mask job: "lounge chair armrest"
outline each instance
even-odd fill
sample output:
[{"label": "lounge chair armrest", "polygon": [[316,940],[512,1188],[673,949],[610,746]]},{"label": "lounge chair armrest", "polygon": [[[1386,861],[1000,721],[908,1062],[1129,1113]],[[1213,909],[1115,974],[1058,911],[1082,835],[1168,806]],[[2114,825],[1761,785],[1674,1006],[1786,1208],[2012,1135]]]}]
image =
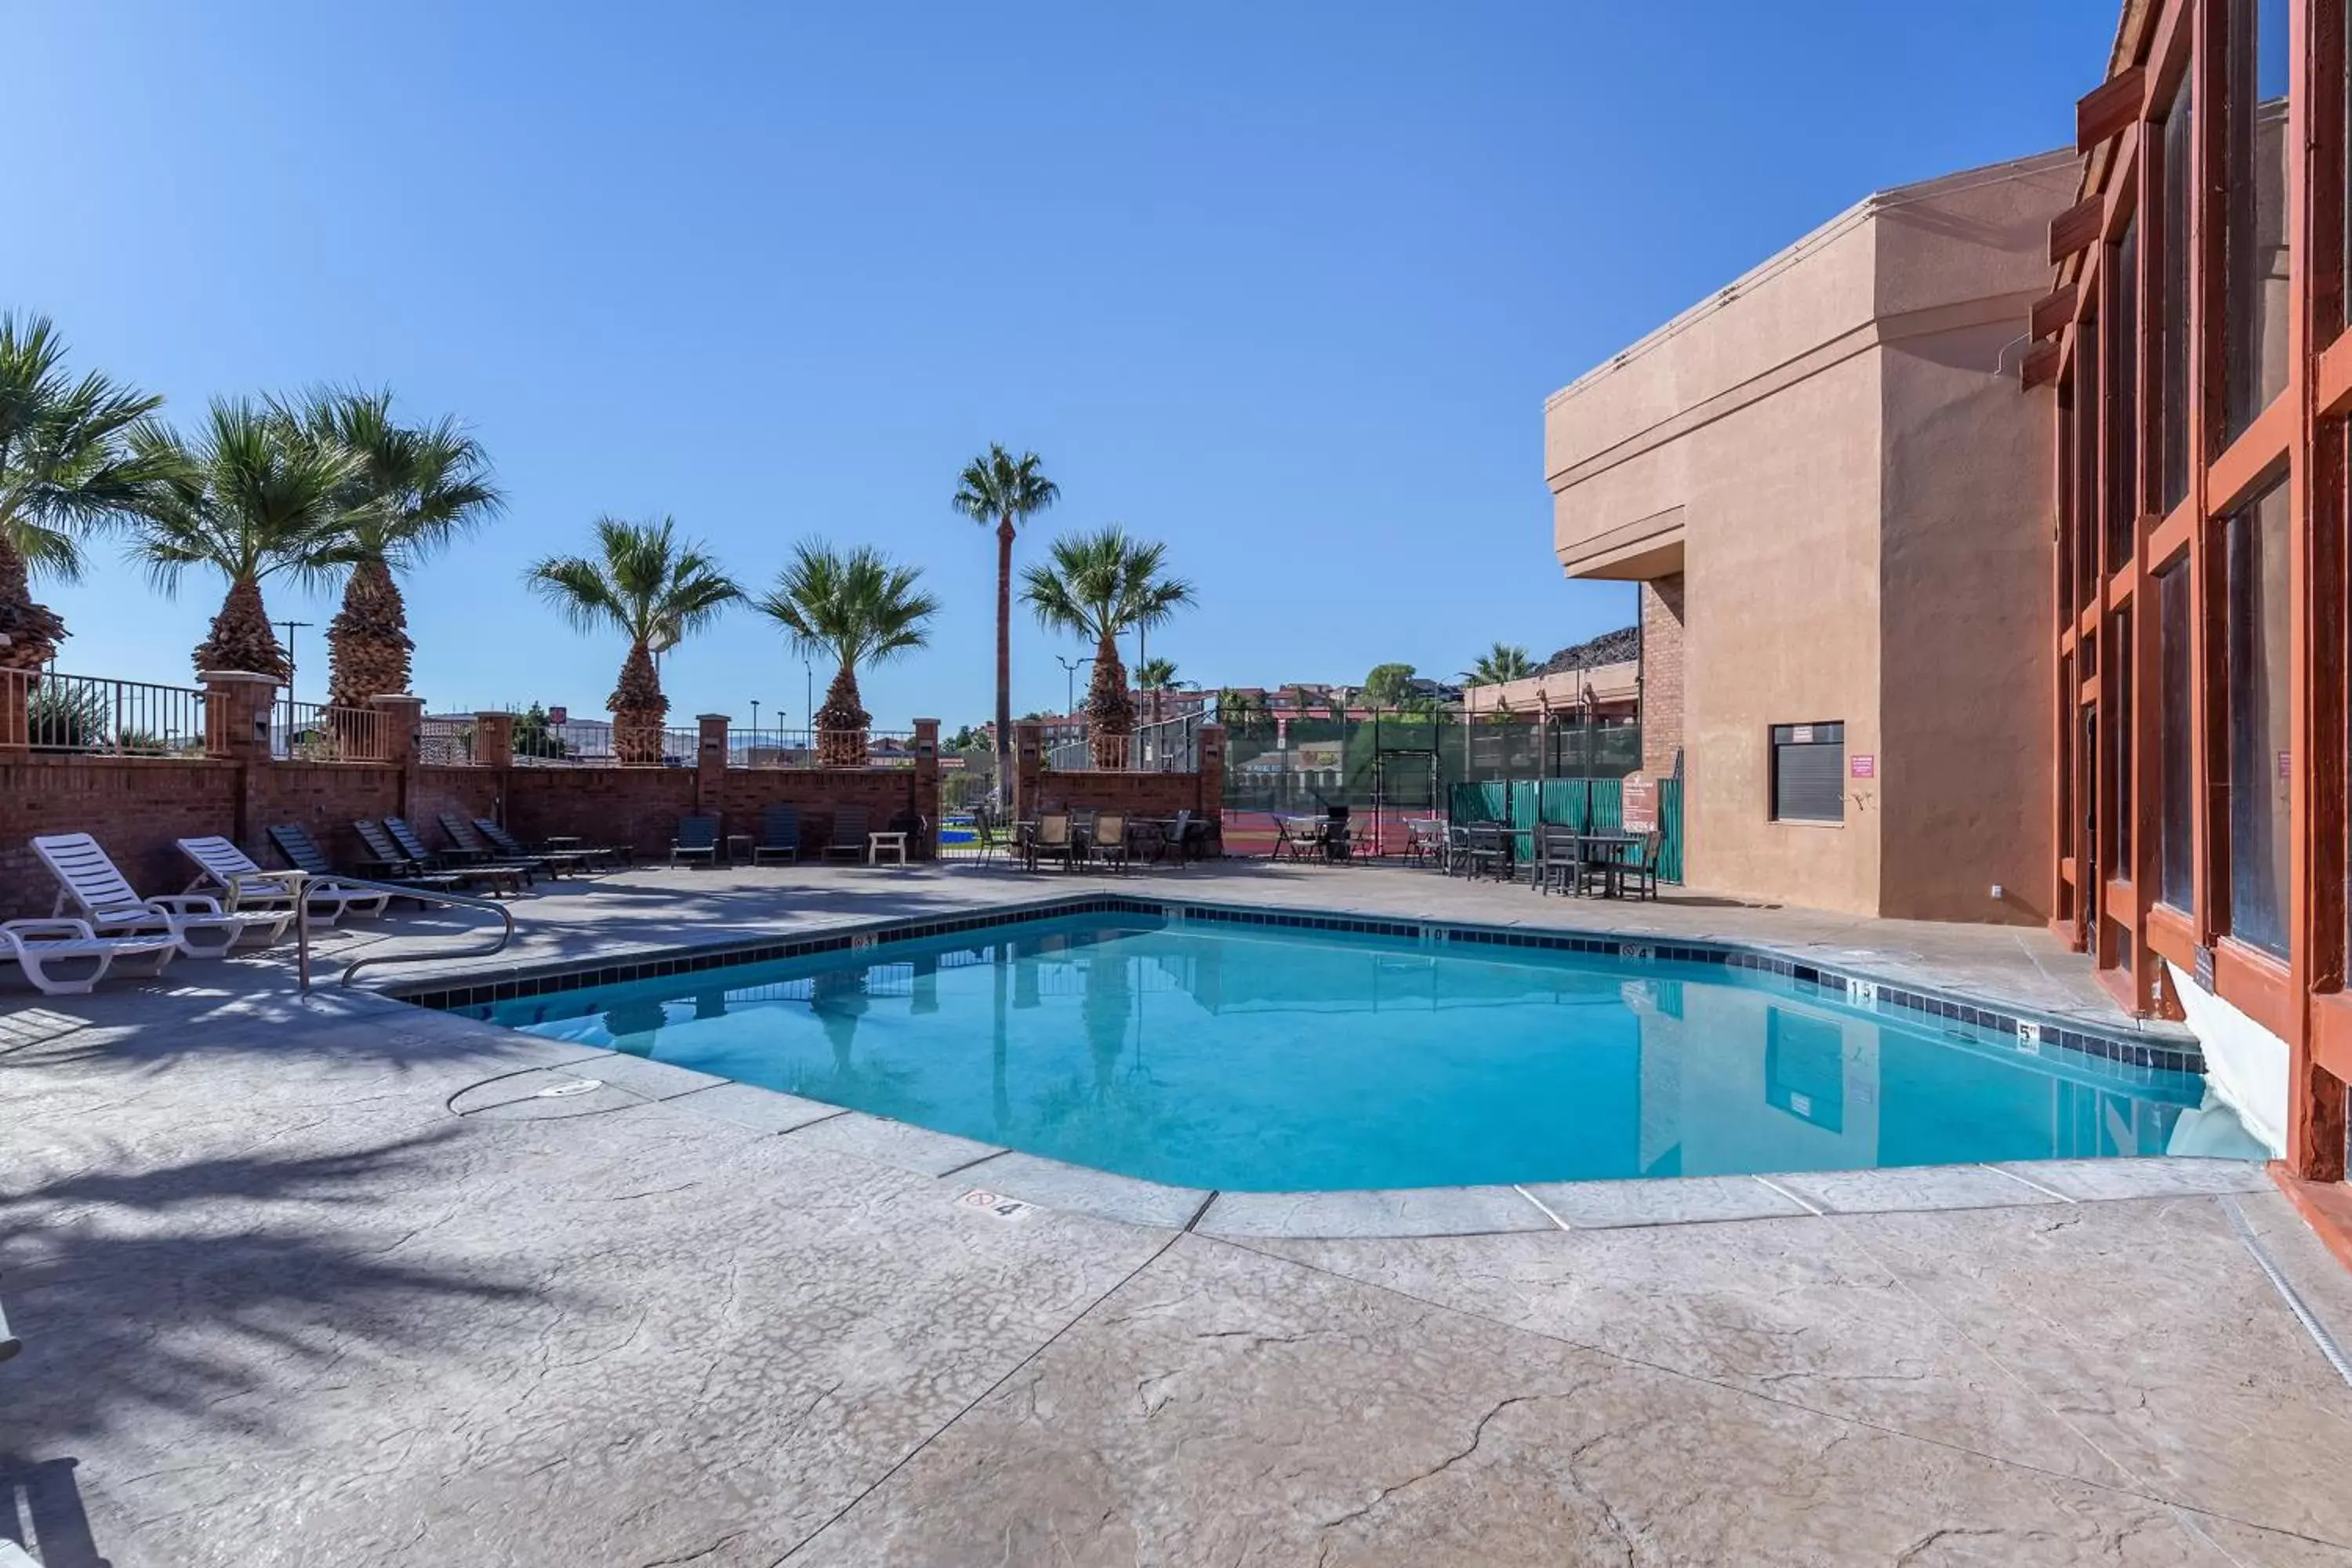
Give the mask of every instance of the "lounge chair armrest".
[{"label": "lounge chair armrest", "polygon": [[96,935],[88,921],[76,918],[33,918],[12,920],[0,923],[0,928],[13,934],[28,937],[49,936],[68,936],[94,941]]},{"label": "lounge chair armrest", "polygon": [[184,894],[148,898],[144,902],[148,909],[158,913],[184,915],[191,914],[218,915],[224,912],[216,898],[205,895]]}]

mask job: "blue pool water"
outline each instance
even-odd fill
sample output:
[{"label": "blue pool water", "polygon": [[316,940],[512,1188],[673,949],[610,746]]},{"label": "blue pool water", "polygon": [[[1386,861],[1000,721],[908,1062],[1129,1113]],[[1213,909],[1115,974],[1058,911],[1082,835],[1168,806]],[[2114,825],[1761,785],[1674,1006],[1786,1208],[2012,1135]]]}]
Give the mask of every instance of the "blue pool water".
[{"label": "blue pool water", "polygon": [[1232,1190],[1373,1188],[1789,1171],[2164,1152],[2178,1118],[2203,1098],[2200,1078],[2022,1052],[2012,1036],[1849,1005],[1785,978],[1745,970],[1327,933],[1087,917],[501,1003],[471,1013],[540,1035],[602,1046],[1054,1158],[1180,1185]]}]

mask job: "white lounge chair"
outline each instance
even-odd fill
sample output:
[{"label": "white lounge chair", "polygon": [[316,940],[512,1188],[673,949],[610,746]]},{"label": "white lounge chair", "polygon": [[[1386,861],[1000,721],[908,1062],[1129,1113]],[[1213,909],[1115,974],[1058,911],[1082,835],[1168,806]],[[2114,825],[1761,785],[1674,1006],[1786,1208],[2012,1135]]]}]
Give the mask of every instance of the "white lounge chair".
[{"label": "white lounge chair", "polygon": [[[192,893],[208,885],[223,890],[232,911],[291,908],[291,884],[257,866],[243,850],[226,837],[213,836],[176,840],[179,850],[199,868],[200,875],[188,889]],[[392,894],[352,888],[329,879],[309,881],[303,894],[310,922],[331,925],[348,912],[365,919],[383,914]]]},{"label": "white lounge chair", "polygon": [[[142,964],[134,973],[143,976],[159,975],[179,947],[170,935],[98,937],[87,921],[75,919],[13,920],[0,924],[0,961],[17,963],[33,987],[48,995],[88,994],[119,960],[133,960]],[[77,977],[50,972],[52,963],[89,970]]]},{"label": "white lounge chair", "polygon": [[210,896],[189,894],[142,899],[89,834],[70,834],[35,837],[31,846],[61,886],[56,911],[60,916],[70,900],[98,935],[169,934],[180,952],[193,957],[220,955],[241,944],[268,945],[282,938],[294,917],[292,910],[228,913]]}]

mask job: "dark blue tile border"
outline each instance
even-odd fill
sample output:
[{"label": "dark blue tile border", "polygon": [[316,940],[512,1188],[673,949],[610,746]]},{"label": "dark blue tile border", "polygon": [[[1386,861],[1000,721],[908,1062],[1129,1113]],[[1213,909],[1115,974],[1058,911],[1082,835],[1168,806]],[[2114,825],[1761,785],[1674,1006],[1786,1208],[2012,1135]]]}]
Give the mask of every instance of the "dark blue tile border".
[{"label": "dark blue tile border", "polygon": [[385,994],[415,1005],[446,1011],[572,990],[905,942],[1087,915],[1114,915],[1192,923],[1223,923],[1367,935],[1401,941],[1558,951],[1638,963],[1709,964],[1777,975],[1862,1005],[1905,1011],[1998,1033],[2021,1051],[2058,1061],[2070,1055],[2096,1060],[2126,1078],[2158,1072],[2203,1073],[2205,1060],[2193,1043],[2151,1039],[2120,1027],[2112,1029],[1911,987],[1763,949],[1726,942],[1653,940],[1614,934],[1275,910],[1109,895],[1083,895],[945,918],[883,921],[835,928],[808,937],[658,952],[600,962],[547,964],[502,971],[495,977],[385,987]]}]

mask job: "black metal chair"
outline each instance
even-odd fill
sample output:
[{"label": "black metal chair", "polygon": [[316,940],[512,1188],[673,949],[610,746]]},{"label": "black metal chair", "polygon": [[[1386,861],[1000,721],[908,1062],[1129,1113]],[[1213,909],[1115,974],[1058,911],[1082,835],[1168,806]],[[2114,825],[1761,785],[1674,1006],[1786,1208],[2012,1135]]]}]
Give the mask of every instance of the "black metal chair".
[{"label": "black metal chair", "polygon": [[719,849],[719,819],[716,816],[699,815],[680,817],[671,842],[669,864],[674,867],[685,860],[698,860],[702,864],[715,867]]},{"label": "black metal chair", "polygon": [[853,859],[865,858],[869,852],[869,819],[867,810],[859,806],[841,806],[833,815],[831,836],[824,852],[826,858],[845,856]]},{"label": "black metal chair", "polygon": [[1350,807],[1346,805],[1327,805],[1323,838],[1324,858],[1329,862],[1350,861],[1354,856],[1350,825]]},{"label": "black metal chair", "polygon": [[[529,851],[519,838],[490,818],[474,818],[471,826],[498,853],[512,860],[537,857],[556,868],[560,875],[566,869],[575,874],[583,870],[610,866],[625,852],[610,847],[541,848]],[[446,815],[442,818],[446,827],[451,819]]]},{"label": "black metal chair", "polygon": [[797,862],[800,847],[801,827],[797,807],[790,805],[772,805],[762,809],[761,836],[752,851],[752,861],[755,866],[772,858]]}]

